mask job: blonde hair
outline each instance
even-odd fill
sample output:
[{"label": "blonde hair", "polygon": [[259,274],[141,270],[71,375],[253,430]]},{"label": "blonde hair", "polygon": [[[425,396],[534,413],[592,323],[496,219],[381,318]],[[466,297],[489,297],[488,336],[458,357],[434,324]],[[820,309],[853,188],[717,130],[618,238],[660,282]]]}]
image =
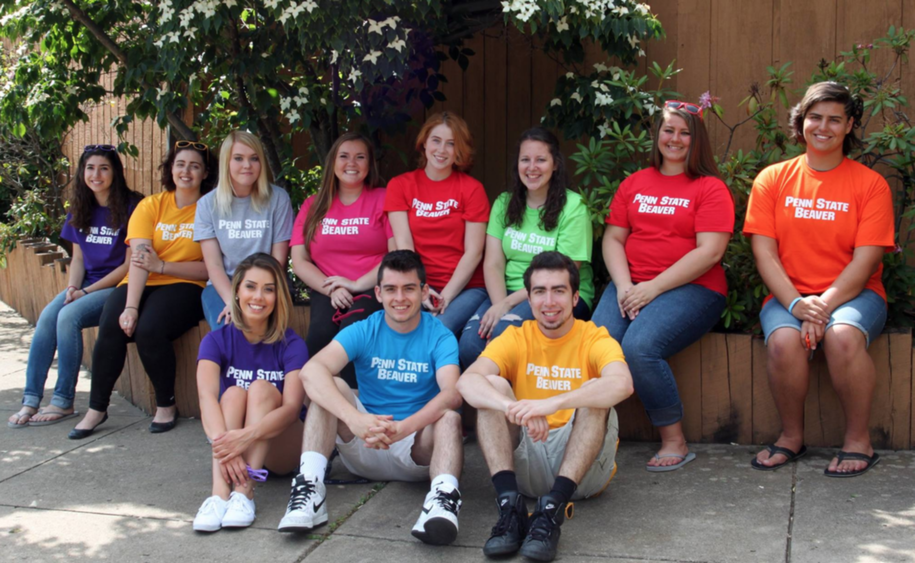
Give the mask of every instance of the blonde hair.
[{"label": "blonde hair", "polygon": [[233,198],[235,197],[229,168],[232,154],[232,148],[236,142],[244,144],[255,151],[261,165],[260,172],[251,196],[251,202],[255,212],[259,213],[266,208],[272,196],[272,187],[273,177],[265,157],[263,146],[258,137],[246,131],[236,130],[229,133],[220,147],[218,183],[216,187],[216,206],[217,214],[224,217],[230,215]]},{"label": "blonde hair", "polygon": [[233,326],[244,332],[250,330],[244,320],[238,298],[238,289],[244,279],[245,274],[255,267],[269,272],[273,275],[276,286],[276,299],[274,309],[270,315],[267,328],[262,343],[271,344],[284,339],[292,307],[291,296],[285,273],[278,261],[271,254],[261,253],[255,253],[244,259],[236,268],[232,281],[232,293],[234,297],[231,304],[231,314]]}]

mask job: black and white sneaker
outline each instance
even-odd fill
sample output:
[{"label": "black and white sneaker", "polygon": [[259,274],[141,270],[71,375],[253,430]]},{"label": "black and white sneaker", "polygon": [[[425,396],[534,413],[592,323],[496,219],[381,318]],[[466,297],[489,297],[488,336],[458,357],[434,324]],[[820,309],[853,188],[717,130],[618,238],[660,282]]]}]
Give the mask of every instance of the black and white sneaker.
[{"label": "black and white sneaker", "polygon": [[279,524],[278,530],[282,532],[298,532],[307,531],[326,523],[328,519],[326,504],[326,489],[324,483],[316,476],[299,474],[292,480],[292,490],[290,494],[290,498],[285,515]]},{"label": "black and white sneaker", "polygon": [[412,535],[425,543],[435,545],[447,545],[452,543],[456,538],[458,531],[458,516],[462,502],[460,492],[449,484],[442,484],[436,489],[429,492],[426,497],[421,513],[412,531]]},{"label": "black and white sneaker", "polygon": [[518,551],[528,532],[529,522],[527,507],[523,496],[517,492],[507,492],[497,497],[497,502],[499,509],[499,519],[492,529],[490,538],[484,543],[483,552],[487,557],[496,557],[510,555]]},{"label": "black and white sneaker", "polygon": [[560,526],[564,522],[567,503],[560,503],[548,495],[539,498],[535,511],[531,516],[529,532],[520,549],[520,554],[530,559],[547,562],[552,561],[556,557],[561,530]]}]

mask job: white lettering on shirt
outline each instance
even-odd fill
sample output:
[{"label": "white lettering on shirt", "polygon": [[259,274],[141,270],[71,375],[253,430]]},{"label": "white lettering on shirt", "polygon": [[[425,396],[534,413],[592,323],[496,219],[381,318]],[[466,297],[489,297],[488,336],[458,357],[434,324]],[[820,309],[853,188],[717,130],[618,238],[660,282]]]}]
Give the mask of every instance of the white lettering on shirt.
[{"label": "white lettering on shirt", "polygon": [[836,212],[849,213],[849,202],[833,201],[822,198],[813,199],[801,198],[796,198],[788,195],[785,199],[785,207],[794,208],[794,218],[811,219],[825,221],[836,221]]},{"label": "white lettering on shirt", "polygon": [[558,366],[542,366],[531,363],[528,363],[526,369],[526,375],[532,375],[537,378],[535,386],[538,389],[562,391],[572,391],[570,379],[582,379],[581,368],[569,368]]},{"label": "white lettering on shirt", "polygon": [[185,238],[193,240],[194,228],[194,222],[177,225],[159,222],[156,226],[156,231],[161,231],[161,239],[164,241],[176,240],[180,238]]},{"label": "white lettering on shirt", "polygon": [[417,217],[428,217],[432,218],[450,215],[452,209],[457,209],[459,205],[459,201],[452,199],[432,203],[424,202],[414,198],[411,205],[414,210]]},{"label": "white lettering on shirt", "polygon": [[382,380],[391,380],[406,383],[418,383],[418,373],[430,373],[430,365],[426,362],[416,362],[404,359],[388,359],[376,357],[372,357],[370,367],[377,369],[377,379]]},{"label": "white lettering on shirt", "polygon": [[659,199],[657,196],[649,196],[641,194],[635,194],[633,202],[639,204],[637,209],[638,213],[650,214],[673,215],[677,208],[689,208],[691,199],[664,196]]}]

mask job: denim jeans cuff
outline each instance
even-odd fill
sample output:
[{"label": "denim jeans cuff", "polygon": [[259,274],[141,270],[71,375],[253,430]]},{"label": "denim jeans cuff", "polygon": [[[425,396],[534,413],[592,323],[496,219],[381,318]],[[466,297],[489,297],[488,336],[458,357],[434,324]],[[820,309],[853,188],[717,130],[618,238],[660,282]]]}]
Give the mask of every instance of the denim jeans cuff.
[{"label": "denim jeans cuff", "polygon": [[653,426],[657,427],[668,426],[680,421],[683,417],[683,404],[678,402],[677,404],[660,409],[645,409]]},{"label": "denim jeans cuff", "polygon": [[23,394],[22,405],[27,407],[34,408],[39,408],[41,400],[40,396],[29,394]]},{"label": "denim jeans cuff", "polygon": [[71,397],[70,399],[54,394],[51,400],[50,405],[58,408],[62,410],[68,410],[72,408],[74,400]]}]

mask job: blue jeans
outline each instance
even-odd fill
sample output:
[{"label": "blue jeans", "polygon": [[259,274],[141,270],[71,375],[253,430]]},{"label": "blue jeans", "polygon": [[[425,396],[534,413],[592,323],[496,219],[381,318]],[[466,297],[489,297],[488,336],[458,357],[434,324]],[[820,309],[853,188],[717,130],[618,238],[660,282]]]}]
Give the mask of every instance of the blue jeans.
[{"label": "blue jeans", "polygon": [[620,343],[632,376],[635,389],[653,425],[668,426],[682,420],[683,410],[674,375],[666,359],[697,341],[717,323],[727,302],[723,295],[696,284],[687,284],[663,293],[642,309],[634,321],[622,316],[618,306],[616,286],[611,282],[604,292],[592,318],[594,323],[607,329],[611,336]]},{"label": "blue jeans", "polygon": [[38,320],[29,352],[26,373],[26,383],[22,401],[23,406],[38,408],[42,400],[46,381],[56,350],[58,354],[58,376],[50,405],[65,410],[72,408],[83,351],[82,328],[98,326],[103,307],[114,287],[92,292],[68,304],[64,304],[66,289],[58,295],[43,309]]},{"label": "blue jeans", "polygon": [[201,297],[202,306],[205,318],[212,332],[225,325],[225,322],[219,322],[216,320],[225,307],[225,304],[213,285],[209,284],[203,290]]},{"label": "blue jeans", "polygon": [[[866,347],[881,334],[887,317],[887,304],[879,294],[869,289],[864,289],[859,295],[837,307],[833,312],[828,323],[824,329],[827,330],[836,324],[844,324],[854,326],[863,332],[866,338]],[[760,320],[767,345],[770,335],[779,328],[792,328],[801,331],[802,322],[791,314],[777,299],[772,298],[763,308],[760,314]]]},{"label": "blue jeans", "polygon": [[448,306],[445,312],[436,317],[444,324],[446,328],[458,337],[468,320],[487,297],[486,289],[482,288],[465,288]]},{"label": "blue jeans", "polygon": [[[525,300],[514,307],[499,320],[493,328],[492,333],[489,339],[480,338],[479,333],[480,321],[491,306],[491,300],[487,297],[481,304],[474,314],[467,322],[459,338],[459,350],[460,362],[462,371],[471,365],[485,348],[489,341],[499,336],[510,326],[520,326],[525,321],[534,319],[529,301]],[[573,311],[573,318],[587,320],[590,315],[590,307],[580,298]]]}]

